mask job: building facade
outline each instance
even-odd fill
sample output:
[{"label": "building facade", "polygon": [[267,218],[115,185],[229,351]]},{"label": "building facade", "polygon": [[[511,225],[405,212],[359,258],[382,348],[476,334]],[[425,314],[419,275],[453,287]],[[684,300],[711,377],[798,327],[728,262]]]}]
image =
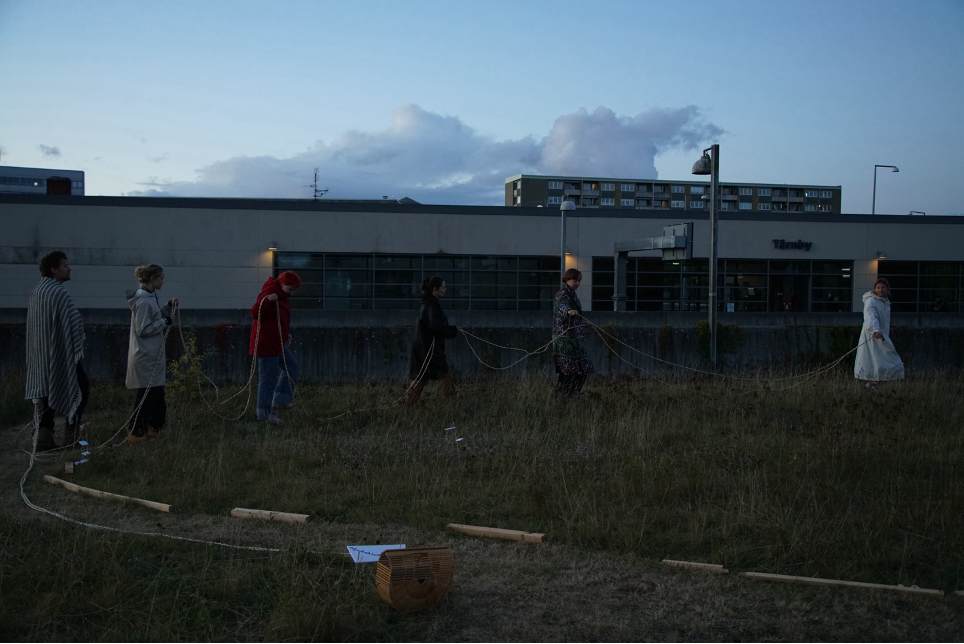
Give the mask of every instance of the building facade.
[{"label": "building facade", "polygon": [[[550,207],[560,205],[565,197],[570,197],[580,208],[648,209],[685,211],[689,210],[702,211],[708,209],[710,186],[708,181],[679,181],[528,175],[520,174],[505,179],[505,206],[528,207]],[[744,214],[759,213],[841,213],[841,186],[796,185],[743,183],[721,183],[721,211],[738,211]]]},{"label": "building facade", "polygon": [[[560,281],[560,212],[554,208],[447,206],[377,202],[359,203],[298,200],[211,199],[0,195],[0,309],[22,309],[37,279],[39,258],[54,248],[66,251],[74,271],[68,288],[80,309],[126,308],[124,291],[134,285],[133,268],[153,262],[166,268],[165,292],[190,309],[249,309],[265,278],[287,269],[299,272],[303,284],[292,301],[295,308],[351,311],[398,310],[400,323],[410,323],[411,309],[419,307],[419,284],[424,278],[438,273],[449,285],[445,308],[454,311],[547,311]],[[895,312],[930,312],[941,300],[947,313],[964,313],[964,218],[744,212],[722,212],[719,220],[717,297],[723,322],[727,313],[861,312],[863,295],[881,274],[891,279]],[[659,251],[638,252],[629,258],[627,311],[705,311],[709,293],[708,268],[709,223],[706,212],[673,213],[655,210],[584,208],[567,212],[566,265],[584,273],[580,294],[585,310],[613,310],[614,243],[662,235],[664,225],[693,222],[693,259],[684,261],[663,260]]]},{"label": "building facade", "polygon": [[[63,184],[63,193],[73,196],[83,196],[85,192],[84,171],[7,166],[0,166],[0,194],[34,194],[45,195],[49,192],[57,192]],[[69,194],[66,190],[69,181]],[[52,178],[56,182],[49,182]]]}]

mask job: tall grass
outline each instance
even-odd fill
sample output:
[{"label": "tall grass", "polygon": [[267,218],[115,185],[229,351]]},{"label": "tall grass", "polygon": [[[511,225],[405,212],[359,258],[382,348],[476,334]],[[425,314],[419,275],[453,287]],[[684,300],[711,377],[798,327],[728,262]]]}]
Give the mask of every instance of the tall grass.
[{"label": "tall grass", "polygon": [[[391,405],[403,392],[402,384],[386,383],[302,386],[283,426],[219,419],[191,392],[170,399],[166,434],[152,443],[101,451],[72,477],[82,485],[174,504],[179,515],[223,515],[236,506],[305,513],[339,524],[370,523],[435,530],[453,522],[544,532],[552,542],[656,560],[668,557],[725,564],[728,568],[955,590],[964,588],[964,380],[958,373],[888,384],[880,395],[869,394],[844,375],[832,375],[780,391],[773,381],[612,379],[596,378],[581,397],[562,403],[551,396],[546,379],[482,379],[461,383],[458,400],[444,401],[429,387],[425,406],[411,409]],[[280,579],[298,568],[282,567],[287,573],[249,570],[235,554],[226,553],[208,561],[233,596],[327,587],[346,570],[329,562],[326,581]],[[96,386],[89,414],[92,443],[106,439],[127,418],[129,399],[114,386]],[[182,592],[176,573],[158,566],[169,546],[153,546],[145,570],[158,577],[141,583],[120,576],[116,586],[142,599],[165,583],[166,594]],[[92,550],[107,561],[117,555],[104,540],[64,536],[71,528],[45,524],[38,529],[43,541]],[[296,627],[338,637],[341,621],[331,618]],[[288,621],[270,612],[271,600],[257,619],[261,629]],[[1,526],[9,544],[22,524]],[[189,590],[196,594],[226,592],[218,585]],[[166,607],[167,611],[201,611],[207,600],[192,608]],[[52,474],[61,465],[46,464]]]}]

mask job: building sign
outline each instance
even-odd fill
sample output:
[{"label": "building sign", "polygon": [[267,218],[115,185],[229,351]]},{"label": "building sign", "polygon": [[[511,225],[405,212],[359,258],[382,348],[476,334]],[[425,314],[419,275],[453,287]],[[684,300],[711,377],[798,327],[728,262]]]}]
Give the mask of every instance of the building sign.
[{"label": "building sign", "polygon": [[794,241],[789,241],[782,239],[773,239],[774,247],[776,249],[784,250],[788,249],[809,251],[812,246],[812,242],[800,240]]}]

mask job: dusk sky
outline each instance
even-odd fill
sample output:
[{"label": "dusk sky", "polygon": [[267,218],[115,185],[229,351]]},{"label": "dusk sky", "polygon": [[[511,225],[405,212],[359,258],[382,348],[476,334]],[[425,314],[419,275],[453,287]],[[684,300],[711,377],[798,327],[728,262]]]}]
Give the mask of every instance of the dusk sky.
[{"label": "dusk sky", "polygon": [[897,165],[900,172],[878,171],[877,213],[964,215],[964,0],[867,0],[631,2],[489,1],[214,2],[0,0],[0,164],[86,171],[86,194],[308,198],[315,166],[328,199],[406,197],[428,204],[502,205],[505,177],[522,173],[692,180],[691,165],[712,142],[721,144],[721,181],[842,186],[844,213],[870,213],[875,164]]}]

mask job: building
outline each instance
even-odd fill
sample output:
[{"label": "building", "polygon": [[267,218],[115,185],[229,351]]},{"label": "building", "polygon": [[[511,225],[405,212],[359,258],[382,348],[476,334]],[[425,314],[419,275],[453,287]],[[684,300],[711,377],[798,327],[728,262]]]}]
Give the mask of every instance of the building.
[{"label": "building", "polygon": [[[528,175],[520,174],[505,179],[505,206],[530,207],[542,206],[549,207],[561,204],[565,196],[571,197],[579,208],[593,208],[681,210],[705,210],[710,189],[708,181],[679,181]],[[841,186],[791,185],[783,184],[721,183],[721,211],[741,211],[745,213],[841,213]]]},{"label": "building", "polygon": [[[167,291],[189,309],[248,309],[266,277],[288,269],[297,270],[304,282],[292,302],[296,308],[346,311],[405,310],[398,323],[410,323],[410,310],[419,306],[418,287],[423,278],[439,273],[448,283],[445,310],[547,311],[559,283],[560,221],[559,209],[426,205],[388,201],[367,203],[285,200],[0,195],[0,309],[22,309],[38,277],[38,260],[53,248],[65,250],[75,273],[68,287],[80,309],[126,308],[124,291],[132,286],[134,266],[152,262],[166,267]],[[950,312],[964,313],[964,218],[810,213],[745,213],[738,210],[720,213],[717,297],[724,322],[728,313],[861,312],[863,295],[881,274],[890,278],[895,312],[929,312],[940,296]],[[664,225],[693,222],[693,260],[665,262],[657,250],[629,258],[627,311],[705,311],[708,297],[708,217],[706,212],[586,208],[567,212],[567,266],[580,268],[584,275],[580,293],[585,309],[613,311],[614,243],[661,235]]]},{"label": "building", "polygon": [[[0,194],[68,194],[72,196],[83,196],[85,192],[84,171],[7,166],[0,166]],[[69,180],[69,192],[66,188]]]}]

